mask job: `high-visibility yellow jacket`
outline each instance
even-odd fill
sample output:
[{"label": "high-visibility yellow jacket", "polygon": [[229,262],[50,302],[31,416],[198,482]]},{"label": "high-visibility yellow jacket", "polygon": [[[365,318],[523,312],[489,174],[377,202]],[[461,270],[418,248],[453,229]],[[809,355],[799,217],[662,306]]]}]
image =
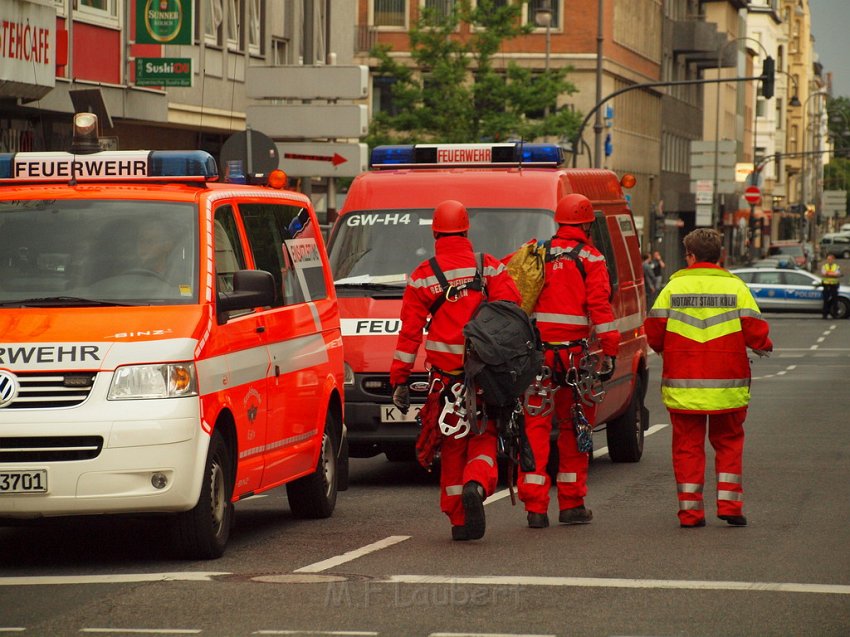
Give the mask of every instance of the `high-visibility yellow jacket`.
[{"label": "high-visibility yellow jacket", "polygon": [[746,348],[768,351],[772,350],[768,323],[764,321],[754,298],[741,279],[716,265],[702,262],[676,272],[661,291],[646,320],[645,327],[649,345],[663,356],[662,400],[671,412],[725,413],[745,409],[749,403],[751,374]]},{"label": "high-visibility yellow jacket", "polygon": [[840,283],[839,278],[841,275],[840,266],[836,263],[825,263],[821,269],[822,283],[825,285],[836,285]]}]

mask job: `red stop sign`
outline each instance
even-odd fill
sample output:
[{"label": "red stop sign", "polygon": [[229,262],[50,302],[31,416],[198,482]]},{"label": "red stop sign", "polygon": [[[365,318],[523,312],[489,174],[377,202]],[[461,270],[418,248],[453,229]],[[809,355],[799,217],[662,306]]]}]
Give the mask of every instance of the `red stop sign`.
[{"label": "red stop sign", "polygon": [[745,200],[752,206],[758,205],[761,201],[761,192],[758,186],[751,185],[746,188],[744,195]]}]

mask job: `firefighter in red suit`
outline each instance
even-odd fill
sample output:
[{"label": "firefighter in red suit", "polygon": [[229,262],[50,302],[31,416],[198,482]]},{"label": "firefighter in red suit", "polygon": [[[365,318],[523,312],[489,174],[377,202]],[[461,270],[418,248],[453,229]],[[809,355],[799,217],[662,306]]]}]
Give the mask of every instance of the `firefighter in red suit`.
[{"label": "firefighter in red suit", "polygon": [[[600,370],[603,377],[612,375],[620,338],[610,301],[610,282],[604,257],[591,243],[588,233],[596,217],[588,197],[575,193],[567,195],[558,202],[554,218],[559,227],[547,251],[544,284],[531,316],[536,320],[544,346],[544,365],[551,370],[567,370],[585,351],[582,342],[590,336],[591,326],[595,328],[604,356]],[[533,472],[519,471],[518,493],[525,506],[528,524],[531,528],[548,528],[550,478],[547,469],[553,423],[558,427],[559,464],[556,480],[560,524],[581,524],[591,522],[592,512],[584,506],[589,453],[579,451],[572,413],[575,397],[570,387],[560,386],[563,379],[555,376],[554,413],[525,413],[526,432],[534,454],[535,468]],[[581,406],[591,428],[595,422],[595,404]],[[552,389],[552,378],[543,380],[543,385]]]},{"label": "firefighter in red suit", "polygon": [[[497,434],[494,422],[488,422],[482,433],[458,431],[456,435],[444,436],[440,442],[440,463],[441,509],[450,518],[453,540],[473,540],[483,537],[485,530],[483,500],[494,492],[497,480]],[[432,316],[425,341],[426,361],[431,377],[431,392],[444,391],[439,404],[441,408],[449,389],[463,382],[464,338],[462,330],[483,299],[483,292],[472,289],[462,289],[456,296],[448,296]],[[414,269],[404,294],[401,312],[402,323],[390,371],[394,404],[404,413],[409,407],[409,392],[407,384],[431,309],[438,298],[450,292],[442,287],[427,259]],[[479,261],[468,238],[469,220],[466,208],[459,201],[447,200],[435,207],[432,225],[435,242],[435,258],[450,287],[462,287],[474,280]],[[520,295],[504,264],[485,253],[480,281],[485,287],[488,300],[504,300],[519,303]]]},{"label": "firefighter in red suit", "polygon": [[705,443],[706,431],[715,455],[717,490],[716,510],[719,518],[734,526],[747,526],[743,511],[742,460],[744,441],[744,423],[750,398],[751,374],[747,346],[761,356],[772,350],[768,324],[763,319],[753,296],[741,279],[720,267],[722,235],[714,229],[700,228],[684,236],[686,267],[675,273],[659,294],[644,325],[649,345],[663,357],[661,396],[671,416],[673,465],[677,486],[680,526],[689,528],[706,526],[703,497],[706,464]]}]

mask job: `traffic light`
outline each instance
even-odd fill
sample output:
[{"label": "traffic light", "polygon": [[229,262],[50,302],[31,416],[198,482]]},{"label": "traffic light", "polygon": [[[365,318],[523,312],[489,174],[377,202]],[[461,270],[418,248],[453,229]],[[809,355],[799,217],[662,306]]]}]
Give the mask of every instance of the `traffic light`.
[{"label": "traffic light", "polygon": [[775,172],[777,177],[777,179],[781,179],[783,153],[780,151],[776,151],[775,156],[775,162],[776,168]]},{"label": "traffic light", "polygon": [[762,94],[764,98],[768,99],[774,96],[775,62],[771,56],[767,56],[763,63],[761,79],[762,81]]}]

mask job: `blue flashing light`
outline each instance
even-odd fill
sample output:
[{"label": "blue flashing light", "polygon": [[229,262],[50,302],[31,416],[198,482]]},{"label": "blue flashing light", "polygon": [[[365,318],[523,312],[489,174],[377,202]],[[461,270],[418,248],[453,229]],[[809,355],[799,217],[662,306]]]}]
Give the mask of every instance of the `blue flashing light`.
[{"label": "blue flashing light", "polygon": [[414,163],[414,145],[385,145],[375,147],[372,151],[370,159],[370,165],[375,166],[387,166],[408,165]]},{"label": "blue flashing light", "polygon": [[7,179],[11,178],[12,174],[12,164],[13,154],[7,153],[0,153],[0,179]]},{"label": "blue flashing light", "polygon": [[205,151],[196,150],[194,151],[152,151],[149,156],[149,176],[155,178],[167,177],[202,178],[206,180],[215,180],[218,176],[218,169],[214,158]]},{"label": "blue flashing light", "polygon": [[553,144],[523,144],[519,147],[522,153],[522,164],[550,164],[559,165],[564,162],[564,155],[563,150],[560,146]]}]

